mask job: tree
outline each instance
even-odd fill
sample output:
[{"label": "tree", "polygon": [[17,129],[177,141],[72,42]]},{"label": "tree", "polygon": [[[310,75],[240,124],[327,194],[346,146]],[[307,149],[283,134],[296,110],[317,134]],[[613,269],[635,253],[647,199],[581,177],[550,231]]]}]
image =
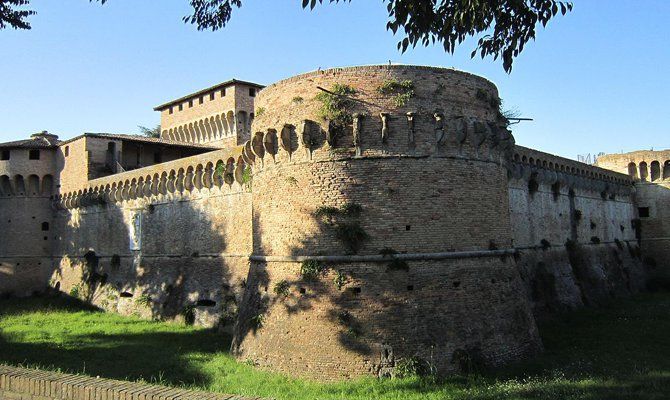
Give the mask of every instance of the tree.
[{"label": "tree", "polygon": [[[544,26],[554,17],[559,14],[564,15],[573,9],[572,2],[555,0],[383,0],[387,7],[388,16],[387,29],[402,36],[397,46],[403,54],[409,47],[424,46],[437,43],[442,45],[446,52],[453,53],[456,47],[469,37],[478,37],[477,47],[471,53],[472,59],[479,54],[481,58],[492,57],[496,60],[500,58],[507,73],[511,72],[514,59],[521,53],[528,42],[535,39],[538,23]],[[198,30],[215,30],[224,28],[229,21],[235,8],[242,7],[242,0],[189,0],[193,10],[193,14],[183,17],[183,21],[195,25]],[[11,26],[18,29],[30,29],[25,19],[34,13],[30,11],[16,11],[12,8],[27,5],[30,0],[0,0],[0,21],[13,17],[14,22]],[[302,7],[312,9],[319,4],[324,4],[323,0],[302,0]],[[351,0],[324,0],[330,3],[349,3]],[[104,4],[109,0],[88,0]]]},{"label": "tree", "polygon": [[28,17],[35,14],[35,12],[31,10],[26,10],[22,7],[29,5],[29,0],[0,0],[0,30],[9,27],[16,29],[30,29],[31,27],[27,20]]},{"label": "tree", "polygon": [[161,129],[160,124],[153,128],[148,128],[144,126],[138,126],[139,129],[142,135],[147,137],[154,138],[160,138],[161,133]]}]

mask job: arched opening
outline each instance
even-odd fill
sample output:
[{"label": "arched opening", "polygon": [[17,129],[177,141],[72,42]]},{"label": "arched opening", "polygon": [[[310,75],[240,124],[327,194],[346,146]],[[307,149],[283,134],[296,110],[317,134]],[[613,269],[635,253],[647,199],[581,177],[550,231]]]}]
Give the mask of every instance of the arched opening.
[{"label": "arched opening", "polygon": [[15,194],[19,196],[21,196],[25,195],[26,190],[25,189],[25,184],[24,179],[22,175],[16,175],[14,178],[14,182]]},{"label": "arched opening", "polygon": [[631,178],[636,179],[638,178],[638,170],[636,165],[634,162],[630,162],[628,165],[628,173]]},{"label": "arched opening", "polygon": [[41,226],[41,230],[47,232],[45,231],[49,231],[49,223],[45,221],[46,222],[42,222]]},{"label": "arched opening", "polygon": [[652,161],[650,165],[650,177],[652,182],[659,180],[661,177],[660,163],[657,161]]},{"label": "arched opening", "polygon": [[639,176],[642,181],[647,181],[648,177],[648,168],[647,163],[643,161],[639,165]]},{"label": "arched opening", "polygon": [[663,168],[663,174],[662,178],[665,179],[670,179],[670,160],[666,161],[665,162]]},{"label": "arched opening", "polygon": [[41,193],[40,192],[39,177],[36,175],[30,175],[28,178],[28,195],[32,196],[36,196]]},{"label": "arched opening", "polygon": [[0,195],[5,196],[10,196],[14,193],[13,192],[11,185],[9,176],[5,175],[1,175],[3,176],[0,176]]},{"label": "arched opening", "polygon": [[41,191],[42,195],[51,195],[53,192],[53,179],[52,175],[45,175],[42,179],[42,184]]}]

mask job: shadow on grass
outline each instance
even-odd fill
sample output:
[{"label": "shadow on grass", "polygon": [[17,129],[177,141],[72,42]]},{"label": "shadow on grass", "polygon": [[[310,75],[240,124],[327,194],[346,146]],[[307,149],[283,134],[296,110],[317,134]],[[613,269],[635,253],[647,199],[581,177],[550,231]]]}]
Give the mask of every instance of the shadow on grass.
[{"label": "shadow on grass", "polygon": [[[208,386],[211,378],[198,370],[196,360],[229,349],[231,337],[211,330],[188,328],[180,325],[138,320],[113,315],[111,321],[100,321],[102,328],[110,326],[109,332],[77,333],[80,328],[96,324],[97,314],[104,315],[99,309],[72,298],[64,297],[45,297],[29,299],[12,299],[0,301],[0,317],[20,317],[35,313],[54,312],[75,313],[83,312],[81,319],[73,320],[70,326],[65,325],[57,328],[63,332],[51,341],[48,333],[40,333],[41,337],[25,340],[10,334],[4,334],[2,324],[0,327],[0,363],[29,366],[116,379],[152,381],[165,384],[182,385]],[[152,332],[152,324],[161,327],[160,331]]]},{"label": "shadow on grass", "polygon": [[[289,399],[307,398],[389,398],[440,399],[444,398],[486,400],[501,399],[670,399],[670,317],[670,293],[643,294],[631,300],[620,301],[597,310],[588,309],[557,316],[540,324],[546,352],[536,359],[466,377],[453,377],[442,380],[414,378],[393,380],[370,379],[332,384],[321,384],[285,378],[279,375],[259,372],[241,368],[229,376],[223,370],[235,365],[232,360],[206,365],[217,357],[227,357],[231,337],[209,330],[195,329],[177,325],[144,321],[107,314],[99,314],[96,309],[71,299],[57,298],[0,300],[0,363],[30,365],[119,379],[158,381],[164,384],[197,386],[204,389]],[[77,321],[77,326],[68,326],[67,322],[62,322],[50,332],[39,325],[45,311],[61,312]],[[26,331],[33,336],[24,340],[14,332],[6,334],[1,330],[27,323],[22,319],[28,317]],[[103,328],[93,332],[85,327],[100,324]],[[53,340],[38,335],[61,335]]]}]

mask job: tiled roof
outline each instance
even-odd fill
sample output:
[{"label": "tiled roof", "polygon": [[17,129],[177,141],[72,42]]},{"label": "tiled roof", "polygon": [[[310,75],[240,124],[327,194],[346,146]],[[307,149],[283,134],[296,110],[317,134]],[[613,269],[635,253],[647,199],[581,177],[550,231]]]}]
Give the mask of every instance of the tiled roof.
[{"label": "tiled roof", "polygon": [[83,133],[85,134],[60,142],[59,144],[63,145],[84,137],[90,137],[107,139],[111,139],[157,144],[171,146],[175,146],[205,149],[216,149],[218,148],[203,144],[189,143],[159,138],[141,136],[137,135],[101,133]]},{"label": "tiled roof", "polygon": [[60,143],[57,136],[44,132],[32,135],[29,139],[0,143],[0,148],[15,148],[38,149],[54,148]]}]

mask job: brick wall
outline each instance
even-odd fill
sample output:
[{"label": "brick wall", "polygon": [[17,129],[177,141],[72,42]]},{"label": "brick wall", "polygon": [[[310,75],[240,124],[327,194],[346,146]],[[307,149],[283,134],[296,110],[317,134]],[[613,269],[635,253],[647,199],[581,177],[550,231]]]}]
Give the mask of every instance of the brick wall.
[{"label": "brick wall", "polygon": [[20,368],[0,365],[0,399],[15,400],[47,400],[51,399],[72,400],[123,400],[194,400],[198,399],[227,400],[242,400],[251,398],[161,386],[99,378]]}]

